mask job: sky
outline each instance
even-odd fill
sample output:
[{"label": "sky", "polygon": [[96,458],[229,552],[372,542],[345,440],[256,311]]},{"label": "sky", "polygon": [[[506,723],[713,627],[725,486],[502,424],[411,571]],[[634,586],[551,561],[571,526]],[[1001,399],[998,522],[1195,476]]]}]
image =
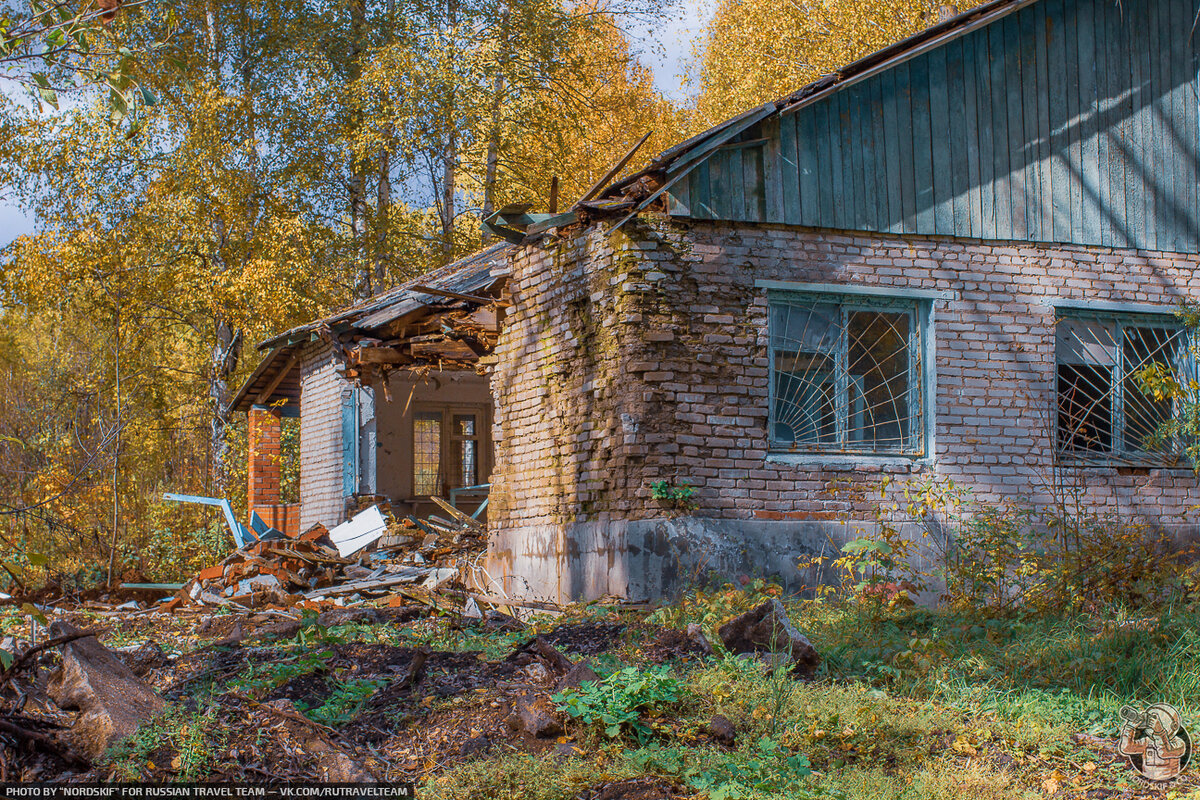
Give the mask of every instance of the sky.
[{"label": "sky", "polygon": [[[667,97],[677,102],[685,100],[688,92],[681,82],[685,63],[691,52],[691,43],[707,21],[712,12],[712,0],[682,0],[681,6],[657,33],[658,42],[650,41],[643,44],[643,59],[653,72],[656,86]],[[7,244],[18,236],[32,232],[34,228],[34,220],[0,196],[0,246]]]}]

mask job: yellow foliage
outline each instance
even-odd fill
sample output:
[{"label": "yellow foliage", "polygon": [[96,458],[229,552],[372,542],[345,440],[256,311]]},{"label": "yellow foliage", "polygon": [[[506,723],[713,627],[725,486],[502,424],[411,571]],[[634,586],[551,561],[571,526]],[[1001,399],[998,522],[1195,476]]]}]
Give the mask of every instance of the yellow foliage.
[{"label": "yellow foliage", "polygon": [[[797,0],[781,3],[764,0],[722,0],[696,47],[694,73],[700,89],[695,109],[701,121],[711,125],[750,108],[787,95],[810,82],[872,52],[911,35],[935,23],[941,3],[934,0]],[[968,0],[957,5],[961,12],[980,4],[980,0]]]}]

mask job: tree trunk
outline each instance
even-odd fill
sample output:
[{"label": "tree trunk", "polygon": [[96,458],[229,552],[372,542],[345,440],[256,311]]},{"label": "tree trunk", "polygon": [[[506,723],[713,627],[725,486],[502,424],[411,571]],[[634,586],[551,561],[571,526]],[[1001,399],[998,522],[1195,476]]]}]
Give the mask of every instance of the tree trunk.
[{"label": "tree trunk", "polygon": [[[348,189],[351,221],[352,257],[356,268],[355,290],[360,299],[365,299],[374,293],[373,274],[367,243],[368,214],[366,165],[352,154],[349,169]],[[367,32],[365,0],[349,0],[350,24],[350,58],[347,77],[349,86],[358,83],[362,73],[362,62],[366,49],[366,36]],[[353,113],[352,124],[355,129],[361,129],[363,122],[361,110],[356,108]]]},{"label": "tree trunk", "polygon": [[120,454],[122,439],[121,431],[122,419],[121,374],[121,308],[119,295],[117,295],[114,317],[114,366],[115,394],[115,422],[112,483],[112,530],[109,549],[109,560],[107,574],[107,585],[110,590],[114,587],[113,581],[119,535],[120,511],[119,480]]},{"label": "tree trunk", "polygon": [[457,130],[450,129],[443,154],[443,183],[442,187],[443,195],[440,206],[442,234],[442,246],[444,261],[448,262],[452,256],[454,248],[455,190],[455,181],[457,161]]},{"label": "tree trunk", "polygon": [[387,286],[387,269],[389,264],[388,241],[392,187],[390,178],[391,160],[389,150],[381,149],[379,156],[379,171],[377,189],[375,239],[375,255],[374,274],[376,291],[382,291]]},{"label": "tree trunk", "polygon": [[227,449],[226,434],[229,416],[229,380],[236,371],[240,358],[243,334],[241,330],[235,330],[226,321],[218,319],[216,325],[216,343],[213,349],[210,370],[210,396],[214,404],[210,435],[210,449],[212,456],[212,469],[216,495],[224,496],[227,489],[227,468],[225,457]]},{"label": "tree trunk", "polygon": [[[509,49],[508,38],[509,12],[507,8],[502,13],[500,28],[500,52],[497,64],[497,73],[493,82],[493,94],[491,103],[484,185],[484,197],[482,209],[482,219],[488,218],[495,211],[495,192],[498,173],[498,167],[501,133],[501,115],[505,85],[505,72],[508,63]],[[486,246],[493,237],[485,229],[482,233],[481,244]]]},{"label": "tree trunk", "polygon": [[[500,120],[504,87],[504,74],[499,71],[494,81],[489,134],[484,183],[484,197],[482,209],[482,218],[487,219],[495,211],[495,192],[497,179],[500,143]],[[481,244],[487,245],[493,237],[485,228],[482,233]]]}]

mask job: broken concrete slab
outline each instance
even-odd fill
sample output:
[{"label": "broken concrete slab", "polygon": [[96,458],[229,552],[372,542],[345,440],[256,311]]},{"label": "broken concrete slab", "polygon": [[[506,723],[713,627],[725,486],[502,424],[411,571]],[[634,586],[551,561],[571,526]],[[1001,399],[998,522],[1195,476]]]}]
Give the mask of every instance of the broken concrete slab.
[{"label": "broken concrete slab", "polygon": [[347,557],[380,538],[387,530],[387,523],[378,506],[372,506],[330,530],[328,534],[342,557]]},{"label": "broken concrete slab", "polygon": [[773,598],[752,609],[722,624],[718,630],[718,634],[726,648],[734,653],[769,652],[787,653],[795,667],[808,671],[816,668],[822,660],[811,642],[793,625],[780,600]]},{"label": "broken concrete slab", "polygon": [[[60,708],[71,710],[78,709],[81,713],[72,730],[85,752],[96,759],[118,741],[134,734],[140,725],[152,719],[165,709],[165,703],[148,683],[142,680],[114,654],[98,642],[94,636],[86,636],[62,645],[62,664],[51,676],[47,689],[49,695]],[[69,635],[80,632],[68,623],[57,621],[50,626],[51,636]]]}]

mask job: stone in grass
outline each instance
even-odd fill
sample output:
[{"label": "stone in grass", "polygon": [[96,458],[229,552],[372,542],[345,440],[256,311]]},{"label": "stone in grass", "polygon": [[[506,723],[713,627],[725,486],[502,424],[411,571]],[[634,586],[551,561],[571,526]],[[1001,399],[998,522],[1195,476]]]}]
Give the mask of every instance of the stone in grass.
[{"label": "stone in grass", "polygon": [[485,735],[483,734],[466,739],[462,744],[459,751],[461,756],[466,758],[486,755],[490,750],[492,745],[490,739]]},{"label": "stone in grass", "polygon": [[[51,675],[46,692],[60,708],[81,711],[72,731],[85,752],[96,759],[118,741],[134,734],[141,724],[150,720],[164,710],[165,704],[151,686],[139,677],[114,654],[102,645],[91,635],[62,644],[62,663]],[[78,633],[77,629],[67,623],[59,621],[51,624],[50,631],[54,637]]]},{"label": "stone in grass", "polygon": [[736,738],[736,731],[734,726],[728,718],[720,714],[714,715],[706,727],[705,731],[718,743],[731,748],[735,744]]},{"label": "stone in grass", "polygon": [[793,624],[779,599],[772,599],[728,621],[719,627],[718,634],[726,648],[734,653],[763,652],[775,652],[788,654],[795,670],[810,672],[820,664],[820,656],[810,642]]},{"label": "stone in grass", "polygon": [[555,705],[545,695],[521,695],[514,700],[512,710],[507,719],[507,724],[513,731],[526,733],[536,738],[551,738],[561,735],[564,730]]},{"label": "stone in grass", "polygon": [[587,661],[581,661],[570,668],[565,674],[560,677],[555,686],[555,692],[561,692],[567,689],[579,689],[584,681],[599,682],[600,678]]}]

